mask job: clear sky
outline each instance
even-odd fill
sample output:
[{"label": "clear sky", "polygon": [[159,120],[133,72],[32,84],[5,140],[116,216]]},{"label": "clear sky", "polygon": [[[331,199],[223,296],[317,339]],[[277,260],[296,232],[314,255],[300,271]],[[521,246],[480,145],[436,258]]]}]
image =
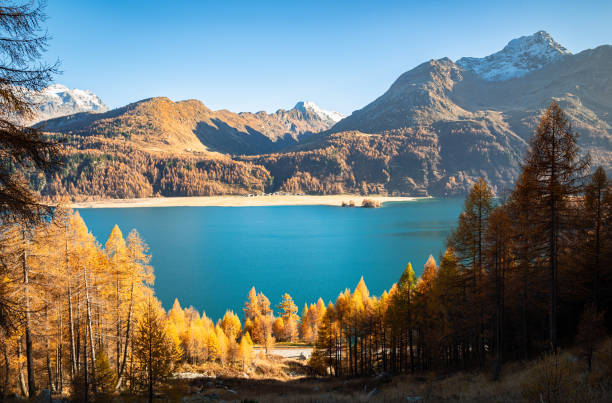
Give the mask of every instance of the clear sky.
[{"label": "clear sky", "polygon": [[300,100],[312,100],[324,108],[347,113],[362,107],[383,93],[400,74],[427,60],[446,56],[454,60],[464,56],[484,56],[501,49],[511,39],[543,30],[574,53],[603,44],[612,44],[612,1],[424,1],[360,1],[356,0],[244,1],[72,0],[49,0],[47,28],[52,37],[47,56],[51,61],[59,57],[63,74],[55,80],[70,87],[90,89],[99,95],[111,108],[153,96],[166,96],[174,100],[197,98],[213,109],[228,109],[236,112],[287,109]]}]

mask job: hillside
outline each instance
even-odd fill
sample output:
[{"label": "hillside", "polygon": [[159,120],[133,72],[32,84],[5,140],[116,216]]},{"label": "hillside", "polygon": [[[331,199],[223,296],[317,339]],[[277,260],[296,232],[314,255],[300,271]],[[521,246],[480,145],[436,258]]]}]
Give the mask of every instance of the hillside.
[{"label": "hillside", "polygon": [[265,112],[249,113],[235,113],[225,110],[213,111],[197,100],[174,102],[164,97],[143,100],[102,114],[80,114],[49,120],[38,125],[47,132],[69,134],[82,137],[99,136],[110,138],[122,139],[150,151],[163,151],[179,153],[197,151],[210,151],[231,154],[256,154],[273,151],[296,143],[299,136],[308,133],[318,133],[331,127],[338,120],[333,120],[313,103],[299,103],[291,110],[279,110],[271,115]]},{"label": "hillside", "polygon": [[[525,147],[543,110],[554,100],[566,111],[574,128],[580,135],[580,147],[592,156],[594,165],[602,165],[608,170],[612,169],[612,75],[612,46],[605,46],[571,55],[547,35],[537,34],[512,41],[502,52],[504,57],[494,55],[481,59],[462,59],[455,63],[446,58],[427,62],[400,76],[387,92],[370,104],[335,125],[331,132],[354,130],[369,133],[385,133],[391,137],[395,134],[418,132],[426,134],[429,153],[421,162],[429,167],[424,178],[418,173],[402,178],[396,178],[386,185],[389,191],[397,190],[394,184],[413,180],[420,187],[432,193],[450,193],[463,192],[478,176],[484,176],[498,191],[512,184]],[[504,61],[514,50],[513,62]],[[544,54],[533,53],[537,50]]]},{"label": "hillside", "polygon": [[[190,185],[176,186],[172,191],[155,187],[153,179],[148,180],[154,190],[146,195],[206,195],[230,189],[236,193],[235,184],[242,183],[240,192],[283,191],[318,194],[348,192],[443,196],[465,194],[479,177],[484,177],[497,193],[501,193],[515,182],[524,150],[542,112],[552,101],[556,101],[566,112],[574,128],[580,135],[580,148],[591,155],[594,166],[601,165],[610,172],[612,167],[612,46],[605,45],[573,55],[544,31],[510,41],[501,51],[482,58],[462,58],[455,62],[447,58],[428,61],[401,75],[382,96],[343,119],[337,113],[325,111],[310,102],[299,102],[293,109],[273,112],[235,113],[225,110],[213,111],[197,100],[174,102],[166,98],[152,98],[101,114],[77,114],[40,123],[49,133],[69,137],[70,170],[83,171],[83,159],[77,155],[104,151],[112,162],[113,149],[108,141],[151,156],[160,153],[172,155],[180,165],[190,158],[223,161],[232,166],[253,165],[262,175],[255,186],[251,177],[238,179],[232,175],[243,175],[241,168],[228,177],[214,175],[220,187],[214,192],[194,193]],[[70,184],[76,177],[60,175],[49,182],[62,182],[62,192],[72,194]],[[117,197],[117,193],[101,189],[90,194]],[[133,167],[143,178],[154,178],[150,172]],[[44,195],[57,195],[58,190],[42,186]],[[190,174],[202,180],[209,180],[205,171]],[[126,192],[132,197],[142,194]]]},{"label": "hillside", "polygon": [[47,178],[33,177],[32,182],[43,195],[55,198],[66,194],[78,200],[97,198],[125,198],[157,196],[239,194],[264,191],[272,180],[264,167],[234,160],[227,154],[248,154],[268,152],[296,144],[299,137],[324,130],[334,124],[338,116],[318,108],[314,103],[300,103],[290,110],[280,110],[270,115],[264,112],[236,114],[225,110],[213,111],[197,100],[174,102],[167,98],[161,97],[140,101],[102,114],[79,113],[42,122],[38,125],[51,137],[62,141],[66,161],[61,171]]}]

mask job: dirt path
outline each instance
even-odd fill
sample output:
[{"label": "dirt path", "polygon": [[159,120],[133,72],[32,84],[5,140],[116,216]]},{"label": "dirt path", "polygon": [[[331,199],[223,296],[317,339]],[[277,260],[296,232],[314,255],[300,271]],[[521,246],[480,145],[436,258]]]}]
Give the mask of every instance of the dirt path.
[{"label": "dirt path", "polygon": [[[268,350],[268,354],[281,356],[284,358],[299,358],[302,354],[307,360],[311,356],[313,348],[311,347],[275,347]],[[257,353],[264,351],[263,347],[256,346],[253,350]]]}]

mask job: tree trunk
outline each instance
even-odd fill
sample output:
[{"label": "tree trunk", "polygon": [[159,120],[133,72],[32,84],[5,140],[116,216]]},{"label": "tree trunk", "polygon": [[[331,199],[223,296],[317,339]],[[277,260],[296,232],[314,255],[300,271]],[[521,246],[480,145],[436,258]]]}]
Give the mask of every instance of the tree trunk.
[{"label": "tree trunk", "polygon": [[115,389],[119,390],[121,386],[126,363],[127,359],[128,348],[131,329],[131,325],[133,306],[133,296],[134,284],[132,281],[130,292],[130,302],[127,320],[127,325],[125,341],[123,356],[121,364],[118,378],[117,383]]},{"label": "tree trunk", "polygon": [[45,305],[45,331],[46,335],[45,339],[46,345],[46,362],[48,382],[48,387],[51,392],[55,391],[55,386],[53,382],[53,372],[51,362],[50,340],[49,323],[48,307],[49,306]]},{"label": "tree trunk", "polygon": [[[95,349],[93,334],[92,330],[91,313],[88,282],[87,274],[87,270],[85,265],[83,269],[84,273],[85,290],[86,302],[86,308],[87,312],[86,316],[87,326],[86,333],[86,337],[89,332],[89,339],[91,350],[92,372],[92,385],[95,394],[96,386],[95,368],[96,364]],[[85,351],[87,348],[87,336],[84,341],[84,345]],[[85,359],[84,365],[87,366],[87,362]]]},{"label": "tree trunk", "polygon": [[556,183],[557,179],[556,164],[555,158],[557,157],[556,146],[555,140],[556,136],[553,129],[552,138],[552,149],[551,153],[552,157],[551,164],[550,187],[550,231],[549,235],[550,249],[549,253],[550,263],[550,296],[549,319],[549,334],[550,348],[553,353],[557,351],[557,334],[556,330],[557,324],[557,235],[558,217],[556,201],[557,196],[555,190],[557,185]]},{"label": "tree trunk", "polygon": [[77,371],[77,352],[75,342],[74,321],[72,301],[71,276],[68,258],[68,237],[67,232],[68,230],[66,225],[65,250],[65,268],[67,272],[68,278],[67,292],[68,302],[69,329],[70,345],[70,376],[73,380]]},{"label": "tree trunk", "polygon": [[9,389],[10,381],[10,362],[9,358],[7,342],[6,337],[4,337],[2,343],[2,350],[4,359],[5,373],[3,388],[2,393],[2,400],[3,402]]},{"label": "tree trunk", "polygon": [[17,340],[17,352],[18,372],[18,377],[20,389],[23,396],[28,397],[28,391],[25,379],[23,374],[22,351],[22,345],[21,338]]},{"label": "tree trunk", "polygon": [[150,335],[147,336],[149,336],[148,343],[149,343],[148,348],[148,352],[149,354],[147,366],[148,366],[148,373],[149,383],[148,387],[149,391],[149,403],[153,403],[153,382],[154,378],[153,369],[153,357],[152,353],[153,347],[153,341]]},{"label": "tree trunk", "polygon": [[121,350],[121,322],[120,301],[120,297],[119,293],[120,291],[119,276],[118,272],[119,268],[116,266],[116,291],[115,289],[116,295],[115,307],[116,311],[116,370],[118,378],[120,374]]},{"label": "tree trunk", "polygon": [[[30,298],[29,297],[29,282],[27,260],[27,252],[24,245],[22,265],[23,265],[23,280],[24,288],[25,310],[25,324],[24,322],[25,330],[26,355],[28,386],[28,396],[35,396],[36,390],[33,364],[33,352],[31,332]],[[25,243],[25,231],[22,236]]]},{"label": "tree trunk", "polygon": [[87,347],[87,327],[85,327],[85,339],[83,343],[83,368],[84,380],[83,378],[84,384],[84,403],[88,403],[89,393],[88,395],[89,387],[88,370]]},{"label": "tree trunk", "polygon": [[61,395],[63,388],[63,362],[62,358],[63,354],[63,339],[62,335],[63,317],[60,303],[58,305],[59,320],[58,323],[58,337],[59,337],[57,349],[57,355],[56,364],[57,370],[56,380],[57,384],[56,389]]},{"label": "tree trunk", "polygon": [[601,188],[598,188],[597,201],[596,211],[595,246],[594,266],[593,275],[593,301],[595,306],[596,312],[599,312],[599,290],[600,286],[599,271],[600,245],[601,221],[601,198],[602,200]]}]

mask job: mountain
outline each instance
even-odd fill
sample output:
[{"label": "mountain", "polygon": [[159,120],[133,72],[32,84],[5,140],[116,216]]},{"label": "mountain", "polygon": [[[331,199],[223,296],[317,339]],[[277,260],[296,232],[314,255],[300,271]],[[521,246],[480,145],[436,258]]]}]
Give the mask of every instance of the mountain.
[{"label": "mountain", "polygon": [[342,115],[321,109],[311,102],[299,102],[293,109],[285,110],[281,109],[271,114],[264,112],[252,113],[248,112],[236,113],[225,110],[213,111],[197,100],[191,100],[174,102],[164,97],[143,100],[105,113],[95,114],[77,114],[46,121],[39,124],[48,132],[63,133],[82,136],[123,137],[143,148],[154,151],[180,152],[201,151],[219,152],[226,154],[256,154],[270,152],[295,144],[301,135],[317,133],[330,128]]},{"label": "mountain", "polygon": [[37,105],[36,116],[27,123],[32,125],[41,121],[82,112],[90,112],[99,113],[108,111],[107,107],[99,97],[90,90],[72,89],[60,84],[54,84],[37,93],[29,93],[28,98]]},{"label": "mountain", "polygon": [[295,108],[268,113],[235,113],[225,110],[213,111],[197,100],[174,102],[164,96],[141,101],[103,113],[79,113],[45,121],[38,124],[50,137],[61,140],[67,161],[60,174],[51,176],[42,181],[37,176],[33,181],[43,194],[53,197],[68,195],[78,199],[109,197],[118,198],[183,195],[236,194],[264,191],[272,179],[264,167],[232,159],[231,155],[268,153],[296,145],[301,138],[312,136],[332,126],[342,115],[323,110],[311,102],[299,102]]},{"label": "mountain", "polygon": [[[591,154],[594,165],[603,165],[608,171],[612,169],[612,47],[607,45],[572,55],[546,33],[541,31],[533,35],[513,40],[501,51],[481,59],[463,58],[455,62],[447,58],[426,62],[401,75],[381,97],[336,124],[330,131],[334,133],[353,131],[400,138],[405,147],[396,154],[389,154],[383,168],[390,176],[388,183],[381,183],[387,191],[400,193],[418,191],[441,195],[464,193],[478,177],[484,176],[499,193],[510,186],[515,179],[526,146],[544,109],[554,100],[565,110],[574,128],[580,135],[579,143],[583,151]],[[399,159],[416,160],[424,168],[407,172]]]},{"label": "mountain", "polygon": [[483,58],[465,57],[458,60],[456,64],[466,70],[474,72],[483,79],[491,81],[500,81],[523,76],[546,65],[559,60],[566,56],[572,54],[566,48],[559,44],[545,31],[540,31],[530,36],[525,36],[512,40],[500,51]]},{"label": "mountain", "polygon": [[346,117],[346,116],[338,112],[325,110],[321,108],[313,102],[309,101],[304,102],[300,101],[294,106],[293,110],[301,112],[304,116],[308,116],[312,120],[320,120],[326,125],[330,127],[334,124]]},{"label": "mountain", "polygon": [[554,101],[564,109],[573,127],[579,134],[580,150],[591,155],[593,163],[612,172],[612,46],[606,45],[572,54],[544,31],[510,41],[502,50],[484,58],[462,58],[454,62],[447,58],[428,61],[404,73],[377,99],[346,117],[323,110],[310,102],[298,102],[293,109],[273,112],[235,113],[225,110],[213,111],[197,100],[174,102],[166,98],[153,98],[100,114],[83,113],[42,122],[50,136],[67,139],[65,151],[69,161],[62,173],[37,181],[39,190],[49,196],[68,194],[83,197],[136,197],[155,195],[200,195],[270,191],[319,194],[349,192],[447,196],[465,194],[479,177],[484,177],[499,195],[512,186],[518,174],[525,150],[543,111]]}]

